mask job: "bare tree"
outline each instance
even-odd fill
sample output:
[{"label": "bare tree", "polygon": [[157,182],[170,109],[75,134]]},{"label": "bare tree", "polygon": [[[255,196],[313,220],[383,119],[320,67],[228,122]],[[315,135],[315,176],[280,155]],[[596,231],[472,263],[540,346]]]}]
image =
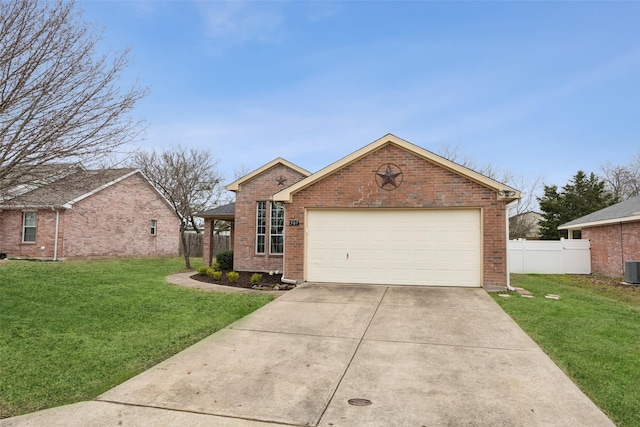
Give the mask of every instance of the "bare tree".
[{"label": "bare tree", "polygon": [[537,206],[537,192],[540,190],[541,178],[530,178],[515,174],[510,170],[500,168],[490,163],[482,165],[477,164],[474,159],[462,153],[458,146],[452,147],[446,144],[437,149],[437,154],[449,160],[457,163],[465,167],[473,170],[487,177],[510,186],[519,190],[522,197],[518,205],[514,210],[514,215],[530,211],[536,210]]},{"label": "bare tree", "polygon": [[234,167],[233,173],[234,175],[234,180],[237,180],[247,175],[250,171],[248,167],[244,164],[241,164],[241,165]]},{"label": "bare tree", "polygon": [[437,150],[436,154],[449,160],[452,161],[492,179],[503,183],[509,185],[518,179],[510,170],[500,168],[490,163],[482,165],[478,164],[473,158],[461,152],[460,148],[457,146],[452,147],[448,144],[444,144]]},{"label": "bare tree", "polygon": [[640,195],[640,149],[627,165],[622,166],[618,165],[613,165],[610,161],[600,167],[603,174],[602,177],[605,182],[607,190],[611,192],[619,200],[625,200],[631,197]]},{"label": "bare tree", "polygon": [[521,198],[515,207],[509,210],[510,219],[509,226],[510,230],[509,234],[510,238],[528,237],[536,234],[538,226],[535,213],[531,215],[523,215],[530,212],[535,212],[538,208],[538,194],[541,184],[541,178],[530,178],[515,174],[511,171],[506,169],[502,169],[490,163],[483,165],[478,165],[472,158],[467,155],[462,153],[458,146],[452,147],[446,144],[438,150],[437,154],[445,158],[475,171],[483,175],[517,189],[521,192]]},{"label": "bare tree", "polygon": [[185,261],[185,268],[190,268],[190,251],[187,242],[186,232],[190,227],[197,233],[201,232],[198,222],[193,215],[197,212],[205,210],[208,206],[218,204],[224,193],[224,189],[221,185],[222,179],[216,168],[217,164],[208,151],[202,151],[178,147],[159,153],[152,151],[138,151],[133,154],[131,166],[140,170],[171,204],[181,221],[180,229]]},{"label": "bare tree", "polygon": [[126,91],[121,91],[118,80],[128,64],[128,49],[113,56],[109,53],[97,55],[97,45],[103,34],[94,32],[92,27],[83,21],[73,1],[10,0],[0,2],[0,193],[38,171],[39,166],[51,163],[68,163],[97,161],[138,136],[143,128],[141,121],[134,120],[128,115],[139,100],[146,95],[148,89],[135,86]]}]

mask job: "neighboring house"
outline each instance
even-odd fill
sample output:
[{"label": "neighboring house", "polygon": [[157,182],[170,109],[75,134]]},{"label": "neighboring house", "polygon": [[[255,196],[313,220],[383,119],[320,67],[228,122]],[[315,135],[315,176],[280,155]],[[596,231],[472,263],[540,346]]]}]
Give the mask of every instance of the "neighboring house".
[{"label": "neighboring house", "polygon": [[5,192],[0,201],[0,253],[4,253],[10,258],[49,259],[55,260],[76,257],[95,257],[177,255],[179,244],[179,219],[168,203],[139,171],[131,169],[115,169],[87,170],[79,166],[57,165],[38,169],[50,170],[51,174],[32,180],[24,179]]},{"label": "neighboring house", "polygon": [[205,263],[209,264],[211,251],[207,246],[213,221],[217,219],[233,221],[234,267],[241,271],[283,271],[283,280],[295,282],[311,281],[318,282],[390,284],[445,286],[504,287],[507,283],[507,231],[506,204],[521,197],[518,191],[394,136],[389,134],[313,174],[282,159],[277,159],[232,183],[226,188],[236,193],[235,207],[224,212],[213,210],[205,216]]},{"label": "neighboring house", "polygon": [[625,261],[632,260],[640,260],[640,196],[636,196],[614,205],[605,208],[559,226],[559,230],[569,230],[568,236],[572,236],[574,230],[581,230],[581,238],[590,240],[591,248],[591,264],[593,273],[614,276],[623,276]]},{"label": "neighboring house", "polygon": [[540,222],[543,216],[540,213],[532,211],[528,211],[513,216],[509,218],[509,239],[538,239],[540,236]]}]

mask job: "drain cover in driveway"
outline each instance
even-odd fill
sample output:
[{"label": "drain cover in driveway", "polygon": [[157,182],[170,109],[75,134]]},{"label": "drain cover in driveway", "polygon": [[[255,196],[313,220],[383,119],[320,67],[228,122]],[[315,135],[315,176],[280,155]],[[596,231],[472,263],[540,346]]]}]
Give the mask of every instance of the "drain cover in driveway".
[{"label": "drain cover in driveway", "polygon": [[352,399],[349,399],[348,402],[350,405],[357,406],[368,406],[372,404],[372,403],[370,400],[361,398],[356,398]]}]

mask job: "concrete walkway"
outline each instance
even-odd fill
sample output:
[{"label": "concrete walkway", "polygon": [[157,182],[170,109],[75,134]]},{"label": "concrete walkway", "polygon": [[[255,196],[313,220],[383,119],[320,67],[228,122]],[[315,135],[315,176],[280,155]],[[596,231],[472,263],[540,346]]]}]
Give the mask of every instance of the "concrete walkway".
[{"label": "concrete walkway", "polygon": [[132,379],[98,397],[95,401],[76,404],[0,421],[0,426],[234,426],[462,426],[614,426],[608,418],[588,399],[482,289],[466,289],[307,284],[285,294],[246,317]]}]

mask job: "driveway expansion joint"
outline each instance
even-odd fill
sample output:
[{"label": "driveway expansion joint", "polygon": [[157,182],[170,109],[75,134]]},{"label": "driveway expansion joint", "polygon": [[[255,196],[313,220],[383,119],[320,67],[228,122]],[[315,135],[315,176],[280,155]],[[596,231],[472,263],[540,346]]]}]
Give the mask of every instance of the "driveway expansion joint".
[{"label": "driveway expansion joint", "polygon": [[216,413],[182,409],[160,406],[137,404],[126,402],[122,402],[97,398],[92,401],[113,404],[124,406],[133,407],[152,409],[157,409],[174,412],[218,417],[223,418],[228,418],[246,421],[251,421],[270,424],[297,427],[305,426],[300,424],[294,424],[278,421],[267,420],[247,417],[241,417],[230,415]]},{"label": "driveway expansion joint", "polygon": [[238,327],[227,327],[226,329],[238,331],[256,332],[261,333],[266,333],[283,335],[306,336],[310,337],[327,338],[343,339],[352,341],[361,340],[363,339],[358,338],[339,336],[328,335],[316,334],[304,333],[294,332],[280,331],[276,331],[261,329],[254,329]]},{"label": "driveway expansion joint", "polygon": [[480,349],[497,350],[504,351],[525,352],[529,352],[538,353],[542,351],[534,348],[532,349],[518,348],[496,347],[477,345],[450,344],[438,342],[423,342],[400,340],[371,339],[366,338],[361,340],[363,342],[384,342],[388,343],[411,344],[416,345],[435,346],[464,348],[475,349]]}]

